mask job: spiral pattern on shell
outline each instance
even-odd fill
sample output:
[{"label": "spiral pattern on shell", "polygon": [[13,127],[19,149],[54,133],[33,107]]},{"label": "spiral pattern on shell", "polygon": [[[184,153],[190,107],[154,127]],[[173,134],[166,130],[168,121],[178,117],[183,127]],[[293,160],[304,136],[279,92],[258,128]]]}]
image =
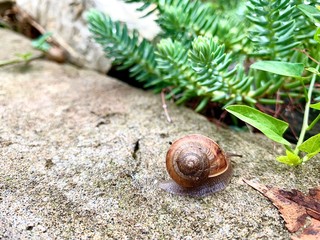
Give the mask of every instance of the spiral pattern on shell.
[{"label": "spiral pattern on shell", "polygon": [[201,196],[224,189],[230,180],[231,174],[231,166],[227,156],[215,141],[209,138],[199,134],[191,134],[177,140],[172,144],[167,153],[166,158],[166,166],[169,174],[175,183],[169,182],[161,184],[160,187],[174,194],[186,195]]}]

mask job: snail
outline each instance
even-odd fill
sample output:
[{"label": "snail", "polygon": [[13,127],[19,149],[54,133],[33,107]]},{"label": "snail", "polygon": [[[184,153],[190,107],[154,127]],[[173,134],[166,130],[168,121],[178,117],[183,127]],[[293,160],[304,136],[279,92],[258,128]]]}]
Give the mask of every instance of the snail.
[{"label": "snail", "polygon": [[174,194],[181,195],[185,195],[197,197],[202,197],[223,190],[227,186],[230,181],[232,173],[232,167],[230,163],[229,157],[220,147],[216,142],[209,138],[199,134],[190,134],[173,142],[166,155],[166,168],[172,180],[160,184],[160,188]]}]

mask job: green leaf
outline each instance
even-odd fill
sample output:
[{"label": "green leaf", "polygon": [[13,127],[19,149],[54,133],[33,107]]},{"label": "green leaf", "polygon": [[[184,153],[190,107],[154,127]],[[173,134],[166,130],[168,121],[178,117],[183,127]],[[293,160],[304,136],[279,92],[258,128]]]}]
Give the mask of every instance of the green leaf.
[{"label": "green leaf", "polygon": [[204,108],[207,104],[209,100],[209,98],[206,98],[202,99],[202,100],[195,110],[196,112],[200,112],[203,108],[204,110]]},{"label": "green leaf", "polygon": [[260,62],[256,62],[249,67],[252,68],[261,70],[281,75],[285,76],[294,77],[301,77],[304,69],[304,65],[301,63],[290,63],[278,61],[258,61]]},{"label": "green leaf", "polygon": [[310,18],[312,22],[316,24],[316,23],[320,23],[320,11],[316,8],[312,6],[303,4],[299,4],[301,5],[298,5],[298,7],[306,16]]},{"label": "green leaf", "polygon": [[287,164],[291,166],[295,166],[300,164],[302,163],[302,159],[299,156],[292,152],[288,150],[286,150],[286,156],[278,156],[277,159],[280,163],[281,162]]},{"label": "green leaf", "polygon": [[34,40],[33,39],[31,43],[33,47],[42,51],[47,52],[51,47],[51,46],[47,41],[48,38],[52,36],[52,33],[50,32],[48,32],[44,34],[38,38]]},{"label": "green leaf", "polygon": [[305,69],[310,72],[318,75],[319,77],[320,75],[320,74],[318,70],[312,67],[309,67],[305,68]]},{"label": "green leaf", "polygon": [[310,104],[310,107],[314,109],[320,110],[320,102],[314,104]]},{"label": "green leaf", "polygon": [[319,44],[320,42],[320,28],[318,28],[314,36],[314,40],[316,40]]},{"label": "green leaf", "polygon": [[227,107],[226,106],[226,110],[240,119],[256,128],[266,135],[266,136],[274,141],[285,145],[290,146],[290,143],[285,139],[282,136],[288,127],[288,123],[277,119],[258,110],[244,105],[231,105]]},{"label": "green leaf", "polygon": [[311,137],[305,141],[299,146],[298,145],[298,149],[302,151],[307,153],[307,160],[308,160],[320,152],[320,133],[316,135]]}]

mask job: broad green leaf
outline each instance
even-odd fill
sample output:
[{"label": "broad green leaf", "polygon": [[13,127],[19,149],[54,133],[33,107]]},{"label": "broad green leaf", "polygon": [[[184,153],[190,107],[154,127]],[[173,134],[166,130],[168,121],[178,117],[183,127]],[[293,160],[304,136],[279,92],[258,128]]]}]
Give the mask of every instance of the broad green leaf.
[{"label": "broad green leaf", "polygon": [[301,63],[291,63],[276,61],[258,61],[260,62],[256,62],[249,67],[252,68],[269,72],[285,76],[294,77],[301,77],[304,69],[304,65]]},{"label": "broad green leaf", "polygon": [[320,102],[314,104],[310,104],[310,107],[314,109],[320,110]]},{"label": "broad green leaf", "polygon": [[310,18],[312,22],[316,24],[316,23],[320,23],[320,11],[316,8],[312,6],[304,4],[300,4],[299,6],[298,4],[298,7],[306,16]]},{"label": "broad green leaf", "polygon": [[290,146],[290,143],[285,139],[282,136],[288,127],[288,123],[281,120],[277,119],[258,110],[244,105],[231,105],[227,107],[226,106],[226,110],[240,119],[256,128],[266,135],[266,136],[274,141],[285,145]]},{"label": "broad green leaf", "polygon": [[302,143],[298,148],[300,150],[307,153],[307,158],[309,159],[311,158],[320,152],[320,133],[316,135],[311,137]]},{"label": "broad green leaf", "polygon": [[278,161],[289,165],[294,166],[298,165],[302,163],[302,159],[297,155],[294,153],[290,151],[286,150],[286,156],[281,156],[277,157],[277,159]]}]

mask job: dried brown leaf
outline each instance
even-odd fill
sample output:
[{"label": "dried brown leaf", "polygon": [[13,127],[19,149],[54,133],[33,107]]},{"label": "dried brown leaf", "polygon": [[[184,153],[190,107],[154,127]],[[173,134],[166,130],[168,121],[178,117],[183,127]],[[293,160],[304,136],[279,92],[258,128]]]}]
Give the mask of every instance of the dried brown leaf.
[{"label": "dried brown leaf", "polygon": [[297,231],[305,225],[306,219],[307,216],[311,217],[310,223],[302,232],[297,235],[291,236],[292,240],[320,240],[320,187],[315,188],[309,190],[309,195],[304,195],[301,191],[294,189],[290,191],[283,190],[275,187],[271,187],[260,184],[251,180],[244,180],[248,185],[262,193],[265,196],[277,207],[281,215],[285,221],[287,229],[292,233]]},{"label": "dried brown leaf", "polygon": [[306,211],[309,216],[318,220],[320,220],[320,200],[319,195],[317,189],[312,189],[309,191],[309,195],[305,196],[303,193],[298,190],[293,189],[295,190],[290,191],[280,190],[281,195],[290,200],[293,201],[306,209]]},{"label": "dried brown leaf", "polygon": [[309,192],[309,196],[316,200],[320,201],[320,187],[318,187],[316,188],[310,189]]},{"label": "dried brown leaf", "polygon": [[309,226],[303,230],[303,231],[300,235],[296,236],[292,236],[291,239],[294,240],[319,240],[320,238],[320,221],[319,221],[315,219],[311,219],[311,222]]},{"label": "dried brown leaf", "polygon": [[244,180],[248,185],[262,193],[265,196],[277,207],[286,224],[287,229],[292,233],[298,231],[305,223],[306,218],[308,215],[304,207],[285,197],[281,194],[281,190],[277,188],[273,187],[266,186],[258,183],[251,180]]}]

